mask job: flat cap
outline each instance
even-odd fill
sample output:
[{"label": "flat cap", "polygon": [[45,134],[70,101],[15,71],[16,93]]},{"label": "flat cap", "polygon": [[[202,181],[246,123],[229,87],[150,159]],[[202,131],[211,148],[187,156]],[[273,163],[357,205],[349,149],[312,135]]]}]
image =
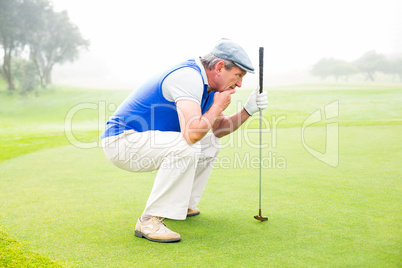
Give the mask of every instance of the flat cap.
[{"label": "flat cap", "polygon": [[226,60],[233,61],[235,65],[244,70],[250,73],[254,73],[254,68],[251,61],[249,57],[243,48],[232,40],[225,38],[221,38],[212,50],[211,53],[217,57]]}]

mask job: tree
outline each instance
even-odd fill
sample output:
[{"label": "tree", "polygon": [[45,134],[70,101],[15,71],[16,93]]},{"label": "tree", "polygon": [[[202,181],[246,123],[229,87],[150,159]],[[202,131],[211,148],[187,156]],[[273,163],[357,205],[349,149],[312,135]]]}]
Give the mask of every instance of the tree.
[{"label": "tree", "polygon": [[341,60],[337,60],[333,62],[333,64],[330,69],[331,69],[331,73],[335,78],[336,81],[338,81],[338,78],[343,77],[347,80],[348,77],[358,72],[358,69],[350,63],[346,61]]},{"label": "tree", "polygon": [[56,13],[48,0],[0,0],[0,45],[4,52],[3,60],[1,64],[0,75],[4,77],[8,84],[8,90],[15,90],[12,64],[13,58],[18,57],[28,45],[30,52],[30,59],[36,67],[42,86],[44,87],[51,82],[51,72],[54,65],[58,63],[61,64],[67,61],[74,61],[78,56],[80,49],[89,47],[89,42],[83,39],[77,26],[70,22],[67,12]]},{"label": "tree", "polygon": [[358,59],[355,61],[355,65],[360,71],[366,75],[366,80],[376,81],[375,80],[375,73],[380,71],[383,72],[386,68],[386,59],[384,55],[379,54],[374,51],[371,51],[367,52]]},{"label": "tree", "polygon": [[322,79],[324,79],[329,76],[334,76],[334,77],[337,82],[340,77],[345,77],[346,80],[350,74],[351,75],[352,75],[358,72],[357,68],[355,67],[350,63],[346,61],[334,59],[332,58],[324,58],[320,60],[312,67],[311,73],[312,75],[320,77]]},{"label": "tree", "polygon": [[332,59],[330,58],[323,58],[320,60],[315,64],[310,72],[313,76],[317,76],[321,78],[321,79],[325,79],[326,77],[330,76],[330,67],[332,63]]},{"label": "tree", "polygon": [[72,62],[78,58],[80,49],[87,48],[89,45],[89,41],[84,39],[83,38],[77,26],[71,23],[66,11],[58,13],[50,9],[48,10],[44,10],[43,23],[43,28],[38,31],[29,42],[30,52],[30,56],[37,68],[42,87],[44,87],[51,82],[51,75],[52,69],[55,64],[61,64],[68,61]]},{"label": "tree", "polygon": [[20,5],[20,1],[8,0],[0,0],[0,44],[2,47],[4,52],[2,65],[0,69],[0,74],[4,77],[7,82],[9,90],[15,90],[15,86],[13,81],[13,77],[11,65],[12,59],[13,54],[18,47],[21,47],[21,37],[22,37],[20,20],[18,18]]},{"label": "tree", "polygon": [[30,92],[35,92],[37,95],[37,89],[39,85],[39,79],[37,75],[37,71],[36,67],[32,61],[28,61],[23,59],[18,59],[14,61],[13,62],[13,74],[15,74],[16,81],[19,83],[20,93],[24,95],[29,93]]},{"label": "tree", "polygon": [[35,34],[36,30],[41,28],[41,10],[43,10],[50,7],[48,0],[0,0],[0,44],[3,49],[4,53],[2,65],[0,73],[7,81],[9,90],[15,90],[12,63],[14,57],[18,57],[23,51],[25,46],[32,39],[31,36]]}]

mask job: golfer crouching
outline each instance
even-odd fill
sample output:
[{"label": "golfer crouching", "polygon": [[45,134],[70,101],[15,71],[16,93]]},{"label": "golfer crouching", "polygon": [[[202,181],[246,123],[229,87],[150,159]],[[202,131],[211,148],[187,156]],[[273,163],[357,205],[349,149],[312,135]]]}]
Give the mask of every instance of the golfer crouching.
[{"label": "golfer crouching", "polygon": [[266,108],[268,103],[266,92],[259,94],[257,89],[251,93],[244,107],[233,115],[225,116],[223,112],[231,102],[231,95],[236,92],[236,87],[241,87],[243,78],[247,72],[254,73],[254,68],[246,52],[236,43],[228,39],[221,39],[208,55],[203,57],[190,59],[174,66],[149,80],[130,95],[118,108],[108,121],[101,137],[105,155],[117,167],[134,172],[144,172],[158,170],[153,187],[145,208],[135,227],[135,235],[156,242],[173,242],[182,240],[180,234],[172,231],[163,223],[164,218],[183,220],[190,216],[196,216],[201,212],[197,207],[220,149],[220,138],[238,129],[253,113]]}]

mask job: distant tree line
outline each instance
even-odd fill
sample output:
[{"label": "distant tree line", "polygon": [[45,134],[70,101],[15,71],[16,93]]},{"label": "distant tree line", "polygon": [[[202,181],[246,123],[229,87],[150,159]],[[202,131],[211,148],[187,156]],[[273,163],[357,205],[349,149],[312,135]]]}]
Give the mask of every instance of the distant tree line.
[{"label": "distant tree line", "polygon": [[39,86],[44,87],[51,83],[51,76],[54,64],[62,64],[68,61],[72,62],[78,58],[80,50],[88,48],[90,42],[84,39],[81,34],[78,27],[71,22],[66,11],[58,12],[54,11],[52,4],[47,0],[0,0],[0,47],[3,51],[3,56],[0,60],[0,75],[6,81],[9,91],[15,91],[17,87],[24,93],[34,90]]},{"label": "distant tree line", "polygon": [[337,82],[339,78],[344,78],[347,80],[349,76],[359,73],[364,74],[366,81],[375,81],[375,73],[380,72],[398,77],[402,83],[402,58],[395,58],[389,59],[385,56],[374,51],[369,51],[356,60],[351,62],[332,58],[323,58],[314,65],[311,70],[312,75],[323,79],[333,76]]}]

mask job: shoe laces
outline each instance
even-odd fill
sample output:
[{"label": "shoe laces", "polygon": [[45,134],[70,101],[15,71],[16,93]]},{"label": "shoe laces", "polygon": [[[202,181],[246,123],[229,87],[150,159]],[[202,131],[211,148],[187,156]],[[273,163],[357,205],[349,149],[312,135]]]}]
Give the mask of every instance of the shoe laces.
[{"label": "shoe laces", "polygon": [[159,225],[159,224],[163,224],[165,227],[166,225],[163,220],[165,219],[162,217],[152,216],[152,222],[153,222]]}]

